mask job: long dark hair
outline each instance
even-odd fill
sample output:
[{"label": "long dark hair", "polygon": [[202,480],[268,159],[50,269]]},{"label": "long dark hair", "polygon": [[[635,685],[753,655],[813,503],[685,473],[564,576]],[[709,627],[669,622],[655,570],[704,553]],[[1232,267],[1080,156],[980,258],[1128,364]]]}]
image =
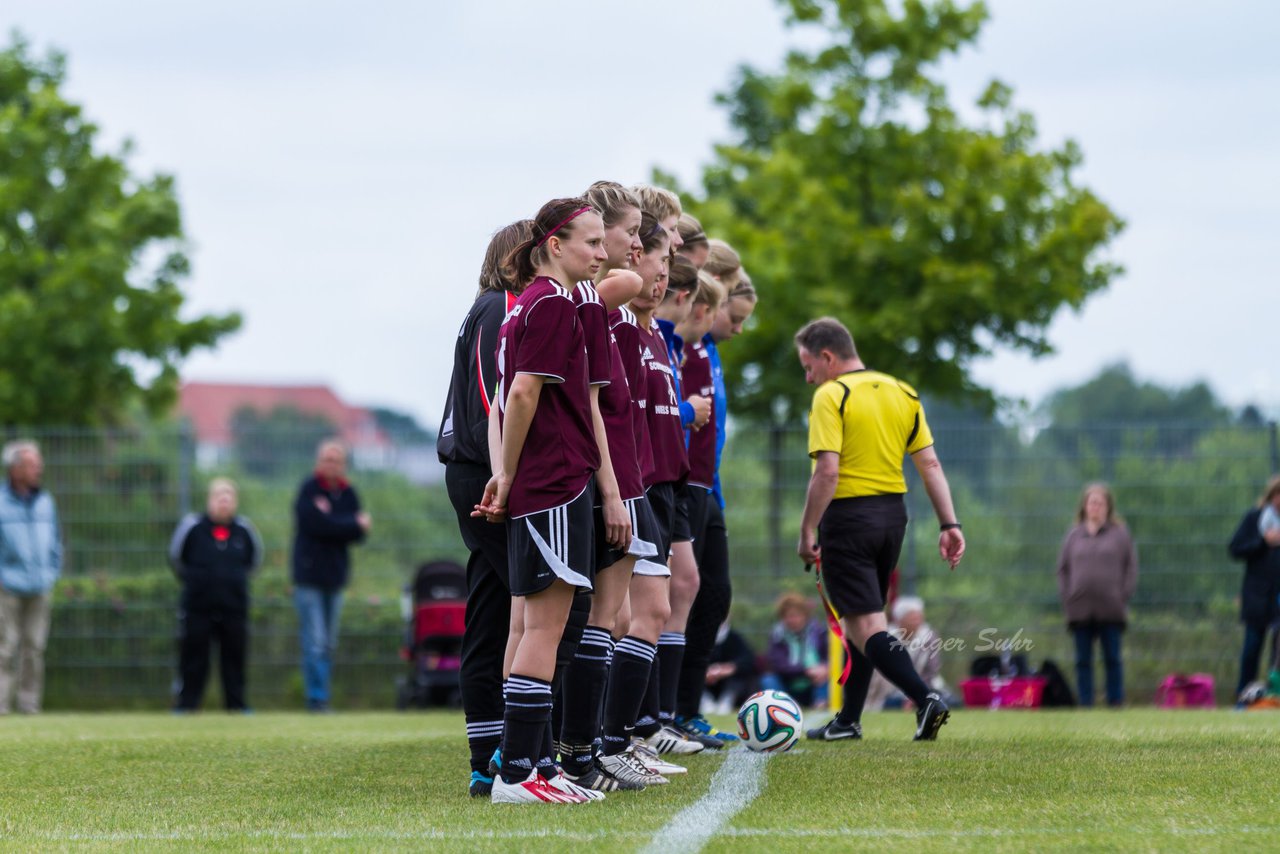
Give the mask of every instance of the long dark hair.
[{"label": "long dark hair", "polygon": [[504,263],[514,247],[524,241],[528,240],[532,232],[533,220],[523,219],[501,228],[494,233],[486,251],[479,278],[479,294],[496,291],[512,291],[518,293],[529,280],[513,280],[504,275]]},{"label": "long dark hair", "polygon": [[553,234],[572,234],[576,219],[574,213],[584,208],[594,210],[589,202],[581,197],[553,199],[542,206],[533,220],[530,236],[516,245],[507,256],[502,269],[503,275],[513,281],[527,283],[535,277],[538,264],[546,260],[546,241]]}]

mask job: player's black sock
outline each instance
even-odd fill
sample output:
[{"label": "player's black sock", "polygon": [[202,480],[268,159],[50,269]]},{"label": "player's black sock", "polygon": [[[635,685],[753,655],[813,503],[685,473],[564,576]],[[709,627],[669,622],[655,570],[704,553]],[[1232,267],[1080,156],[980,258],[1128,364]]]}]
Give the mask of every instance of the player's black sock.
[{"label": "player's black sock", "polygon": [[850,662],[850,673],[843,690],[842,708],[836,716],[837,722],[846,727],[859,722],[864,706],[874,668],[870,661],[854,645],[849,644]]},{"label": "player's black sock", "polygon": [[564,677],[575,654],[589,617],[592,599],[592,593],[579,591],[573,598],[571,608],[557,648],[556,666],[551,684],[553,700],[551,727],[553,738],[560,733],[564,718],[564,694],[562,689]]},{"label": "player's black sock", "polygon": [[663,724],[674,724],[677,690],[685,649],[685,633],[665,632],[660,635],[657,646],[657,653],[660,661],[659,702],[659,721]]},{"label": "player's black sock", "polygon": [[540,775],[545,779],[552,779],[558,771],[556,764],[557,754],[553,740],[551,722],[549,721],[544,728],[538,757],[535,765]]},{"label": "player's black sock", "polygon": [[635,723],[635,734],[643,738],[648,738],[660,730],[661,724],[659,719],[660,695],[661,659],[656,654],[656,645],[655,654],[649,673],[648,680],[639,709],[639,713]]},{"label": "player's black sock", "polygon": [[603,738],[603,752],[611,756],[627,749],[649,681],[649,677],[656,653],[655,645],[632,636],[625,636],[615,645],[612,665],[609,671],[604,715]]},{"label": "player's black sock", "polygon": [[864,651],[867,659],[893,684],[919,708],[925,705],[928,689],[915,670],[909,654],[900,640],[883,631],[867,639]]},{"label": "player's black sock", "polygon": [[583,773],[591,761],[590,745],[600,731],[601,700],[605,690],[607,674],[606,665],[612,643],[609,632],[599,627],[587,626],[567,671],[562,691],[564,703],[564,716],[560,732],[560,740],[571,755],[561,757],[565,769],[575,776]]},{"label": "player's black sock", "polygon": [[550,684],[546,681],[512,673],[507,681],[506,693],[505,730],[502,763],[502,778],[509,783],[518,783],[527,778],[544,751],[544,740],[550,724],[551,702]]}]

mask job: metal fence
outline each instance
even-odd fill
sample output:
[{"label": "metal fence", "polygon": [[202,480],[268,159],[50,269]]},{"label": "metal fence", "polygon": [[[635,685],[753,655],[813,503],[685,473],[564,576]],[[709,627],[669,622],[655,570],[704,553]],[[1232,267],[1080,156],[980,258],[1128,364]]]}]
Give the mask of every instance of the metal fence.
[{"label": "metal fence", "polygon": [[[954,686],[974,656],[1012,645],[1036,664],[1049,657],[1069,672],[1073,653],[1057,601],[1054,571],[1057,552],[1087,481],[1106,480],[1138,544],[1141,574],[1124,643],[1128,694],[1133,702],[1148,702],[1162,676],[1175,671],[1204,671],[1215,675],[1223,702],[1234,686],[1241,633],[1237,617],[1242,565],[1231,561],[1224,546],[1277,463],[1275,426],[1231,424],[1125,424],[1039,429],[1023,424],[955,427],[938,422],[933,429],[970,546],[962,568],[951,574],[936,556],[936,527],[926,498],[909,467],[911,525],[901,563],[901,589],[924,597],[930,624],[952,642],[943,673]],[[268,559],[254,586],[249,684],[251,704],[264,708],[301,704],[295,618],[287,596],[291,500],[315,450],[311,437],[282,449],[279,437],[242,436],[238,446],[215,454],[199,448],[182,426],[129,431],[37,431],[46,459],[46,484],[59,503],[67,549],[66,575],[57,592],[47,663],[47,708],[162,707],[168,704],[176,657],[176,584],[163,562],[168,539],[180,515],[203,504],[204,485],[212,475],[230,475],[241,483],[241,509],[262,532]],[[338,704],[385,708],[394,702],[396,678],[402,675],[400,593],[417,565],[435,558],[465,559],[451,508],[422,440],[395,437],[375,453],[355,454],[352,478],[375,522],[368,544],[358,548],[335,674]],[[770,430],[736,428],[729,442],[723,464],[735,595],[733,621],[762,651],[778,594],[789,589],[815,593],[793,552],[809,469],[802,426]]]}]

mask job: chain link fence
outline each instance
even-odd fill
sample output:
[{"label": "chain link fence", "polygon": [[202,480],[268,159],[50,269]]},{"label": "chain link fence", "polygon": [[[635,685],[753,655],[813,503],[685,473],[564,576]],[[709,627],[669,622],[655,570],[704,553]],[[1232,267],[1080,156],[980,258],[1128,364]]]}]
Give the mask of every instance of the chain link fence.
[{"label": "chain link fence", "polygon": [[[1234,686],[1241,637],[1237,601],[1243,567],[1229,558],[1225,544],[1271,472],[1279,469],[1274,424],[1114,424],[1072,429],[1021,424],[953,427],[940,418],[932,426],[970,546],[961,568],[949,573],[936,554],[937,529],[928,500],[908,464],[911,524],[900,565],[900,591],[924,597],[928,622],[950,643],[943,674],[953,686],[966,675],[972,658],[1007,648],[1038,664],[1048,657],[1070,674],[1074,652],[1059,608],[1054,571],[1059,545],[1071,523],[1085,482],[1106,480],[1139,546],[1140,578],[1124,643],[1127,693],[1133,703],[1149,702],[1161,678],[1173,671],[1213,673],[1224,703]],[[253,586],[249,687],[251,704],[260,708],[301,706],[296,618],[289,598],[288,560],[294,490],[309,471],[315,440],[247,433],[222,450],[200,447],[181,425],[129,431],[27,431],[43,445],[47,486],[59,502],[67,563],[57,591],[47,661],[47,708],[161,708],[169,705],[176,666],[177,586],[164,561],[169,537],[182,513],[202,508],[205,485],[212,476],[231,475],[241,486],[241,511],[255,522],[268,556]],[[354,449],[351,477],[375,523],[369,541],[356,549],[334,679],[337,704],[347,707],[390,707],[407,666],[398,655],[404,632],[399,595],[418,565],[433,559],[466,560],[432,449],[419,435],[389,438],[375,449]],[[786,590],[817,596],[794,551],[809,468],[802,425],[772,429],[736,428],[726,449],[723,467],[735,594],[733,622],[761,652],[773,619],[773,602]],[[215,675],[207,704],[218,701]]]}]

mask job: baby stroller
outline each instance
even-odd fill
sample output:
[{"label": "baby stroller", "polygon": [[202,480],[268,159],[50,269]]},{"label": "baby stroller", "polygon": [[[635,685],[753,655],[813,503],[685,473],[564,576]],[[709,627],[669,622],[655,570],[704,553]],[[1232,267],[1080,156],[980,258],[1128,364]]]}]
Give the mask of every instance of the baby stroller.
[{"label": "baby stroller", "polygon": [[460,657],[465,618],[465,604],[467,592],[465,568],[452,561],[432,561],[419,566],[412,582],[404,588],[402,599],[402,615],[405,621],[405,641],[400,655],[409,665],[409,673],[397,680],[396,709],[423,708],[435,705],[460,705]]}]

